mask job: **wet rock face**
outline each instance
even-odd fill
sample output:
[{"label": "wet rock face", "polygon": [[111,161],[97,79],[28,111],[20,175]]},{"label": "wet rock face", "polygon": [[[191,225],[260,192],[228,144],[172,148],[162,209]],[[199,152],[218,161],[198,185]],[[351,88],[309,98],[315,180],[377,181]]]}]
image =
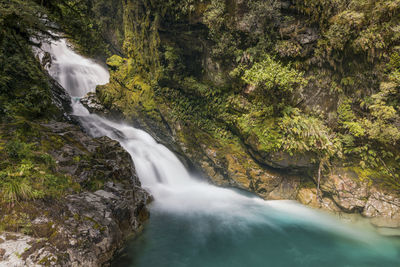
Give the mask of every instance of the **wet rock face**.
[{"label": "wet rock face", "polygon": [[146,205],[149,201],[149,194],[143,190],[135,171],[131,157],[117,142],[106,137],[92,138],[81,131],[79,127],[68,123],[52,122],[43,125],[42,139],[52,138],[58,145],[49,147],[49,152],[56,161],[56,167],[58,172],[68,175],[80,184],[81,188],[80,193],[72,193],[58,200],[43,200],[32,203],[25,203],[17,210],[30,217],[29,235],[16,234],[0,236],[0,266],[30,266],[41,265],[64,266],[101,266],[108,263],[129,237],[140,231],[143,223],[148,217]]},{"label": "wet rock face", "polygon": [[362,214],[363,215],[371,219],[372,223],[378,226],[387,227],[400,227],[400,197],[386,192],[380,192],[374,188],[370,190],[370,195],[364,207]]},{"label": "wet rock face", "polygon": [[323,191],[331,193],[334,201],[344,210],[350,212],[358,212],[362,210],[366,204],[369,193],[367,183],[360,182],[355,173],[347,172],[340,172],[329,175],[329,177],[321,187]]},{"label": "wet rock face", "polygon": [[316,188],[304,188],[300,189],[297,198],[300,202],[311,207],[327,209],[334,212],[357,213],[369,219],[372,224],[381,227],[400,227],[400,196],[380,188],[380,189],[366,181],[361,180],[355,172],[342,169],[336,169],[321,181],[321,199],[318,200]]},{"label": "wet rock face", "polygon": [[57,122],[47,123],[42,125],[52,133],[56,133],[56,136],[61,137],[61,146],[50,150],[49,152],[56,161],[58,165],[58,169],[63,173],[67,173],[77,178],[78,182],[84,186],[91,186],[95,181],[103,182],[108,180],[119,181],[121,180],[125,182],[128,178],[133,178],[135,185],[140,186],[140,182],[135,173],[132,160],[129,154],[122,148],[118,142],[106,137],[93,138],[82,132],[79,127],[67,123]]},{"label": "wet rock face", "polygon": [[110,111],[106,109],[96,96],[96,93],[92,92],[89,92],[87,95],[80,99],[80,101],[91,113],[95,113],[103,116],[110,115]]},{"label": "wet rock face", "polygon": [[64,118],[70,119],[69,118],[68,114],[72,111],[71,106],[71,99],[70,97],[61,86],[57,81],[49,77],[49,81],[51,89],[52,96],[52,100],[55,105],[61,113],[63,113]]},{"label": "wet rock face", "polygon": [[62,226],[62,235],[67,241],[70,248],[69,253],[69,260],[77,266],[100,266],[110,260],[118,249],[122,247],[127,237],[131,236],[139,230],[144,220],[149,216],[145,206],[148,200],[148,194],[142,189],[133,185],[132,189],[121,184],[116,184],[112,182],[108,182],[103,189],[95,192],[85,192],[81,194],[68,196],[66,205],[68,209],[68,213],[72,215]]},{"label": "wet rock face", "polygon": [[311,208],[323,209],[334,212],[340,212],[342,211],[335,203],[331,198],[322,196],[319,200],[319,197],[318,199],[317,188],[313,187],[311,188],[302,188],[298,191],[297,200],[301,203],[308,206],[313,207]]},{"label": "wet rock face", "polygon": [[258,144],[248,143],[249,148],[249,152],[256,160],[262,164],[269,166],[273,168],[280,169],[293,173],[300,173],[305,172],[310,169],[315,168],[315,163],[312,162],[313,157],[312,157],[311,153],[299,154],[295,154],[291,155],[286,152],[281,152],[267,153],[261,150],[257,149]]}]

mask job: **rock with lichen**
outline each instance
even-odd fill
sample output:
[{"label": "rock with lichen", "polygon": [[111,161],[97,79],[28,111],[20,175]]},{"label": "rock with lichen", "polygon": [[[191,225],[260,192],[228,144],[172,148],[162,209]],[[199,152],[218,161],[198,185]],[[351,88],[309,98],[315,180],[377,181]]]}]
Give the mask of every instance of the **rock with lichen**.
[{"label": "rock with lichen", "polygon": [[127,239],[140,231],[143,223],[148,217],[146,206],[150,199],[149,194],[141,188],[140,182],[136,174],[131,157],[117,142],[107,137],[93,138],[82,132],[78,126],[63,122],[56,122],[52,121],[40,125],[42,131],[38,138],[48,140],[44,143],[48,152],[56,161],[54,168],[79,185],[79,189],[67,191],[58,198],[19,201],[14,207],[5,204],[1,205],[0,212],[1,216],[0,223],[7,232],[0,234],[0,266],[100,266],[109,262],[117,251],[123,246]]}]

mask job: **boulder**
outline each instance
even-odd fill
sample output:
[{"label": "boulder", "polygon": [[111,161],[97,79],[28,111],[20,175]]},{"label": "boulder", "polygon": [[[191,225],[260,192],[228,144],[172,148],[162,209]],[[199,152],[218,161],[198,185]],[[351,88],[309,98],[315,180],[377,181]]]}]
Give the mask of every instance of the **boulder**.
[{"label": "boulder", "polygon": [[321,189],[331,195],[336,204],[342,209],[348,212],[362,212],[367,201],[369,195],[369,191],[368,182],[364,181],[361,181],[355,173],[350,171],[346,171],[342,169],[338,169],[336,172],[332,173],[323,181],[321,185]]},{"label": "boulder", "polygon": [[379,190],[372,187],[370,196],[366,202],[362,215],[366,217],[371,218],[371,222],[375,225],[382,227],[400,227],[400,197],[390,193]]},{"label": "boulder", "polygon": [[[354,172],[347,169],[340,168],[336,168],[327,176],[321,181],[321,186],[322,194],[330,197],[341,211],[347,213],[357,213],[369,219],[372,224],[379,227],[400,227],[400,196],[376,184],[371,183],[371,181],[367,179],[362,179]],[[314,201],[307,203],[307,198],[303,193],[297,197],[304,204],[313,206]]]},{"label": "boulder", "polygon": [[316,187],[310,188],[305,187],[300,189],[297,196],[297,200],[301,203],[305,205],[309,206],[313,208],[324,209],[335,213],[340,212],[341,212],[341,209],[337,206],[333,200],[327,197],[323,197],[320,199],[318,199],[317,191]]},{"label": "boulder", "polygon": [[110,113],[110,111],[104,107],[104,106],[99,100],[94,92],[89,92],[88,94],[80,99],[80,102],[90,111],[88,112],[95,113],[101,115],[109,115]]},{"label": "boulder", "polygon": [[82,132],[78,126],[63,122],[53,122],[41,124],[42,130],[40,137],[42,145],[46,147],[56,162],[54,167],[59,174],[64,174],[80,184],[81,189],[77,191],[71,190],[69,194],[59,199],[47,199],[25,202],[13,208],[8,209],[0,209],[0,216],[16,216],[20,214],[29,220],[29,230],[26,235],[19,233],[8,233],[0,236],[0,259],[0,266],[33,266],[39,265],[64,266],[102,266],[107,264],[128,239],[140,231],[144,222],[149,216],[146,205],[150,200],[149,194],[142,189],[130,155],[123,149],[119,143],[107,137],[93,138]]}]

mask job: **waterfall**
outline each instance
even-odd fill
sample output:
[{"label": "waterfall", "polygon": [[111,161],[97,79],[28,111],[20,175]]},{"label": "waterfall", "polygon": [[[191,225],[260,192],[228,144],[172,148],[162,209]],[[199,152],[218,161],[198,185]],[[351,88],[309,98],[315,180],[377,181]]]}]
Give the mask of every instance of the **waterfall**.
[{"label": "waterfall", "polygon": [[[285,227],[294,225],[312,231],[330,232],[367,246],[369,250],[377,254],[392,258],[398,257],[398,251],[384,239],[369,231],[360,230],[343,224],[329,216],[310,209],[291,201],[265,201],[255,196],[248,194],[244,194],[236,190],[217,187],[192,176],[176,156],[164,146],[158,143],[146,132],[123,123],[114,122],[91,113],[79,102],[79,98],[95,90],[96,85],[108,83],[109,73],[104,67],[75,53],[68,45],[64,39],[43,45],[43,50],[49,52],[52,57],[52,63],[48,71],[52,77],[56,79],[73,98],[73,112],[81,121],[83,126],[93,136],[107,136],[118,141],[130,154],[143,187],[153,195],[155,200],[151,205],[151,212],[196,218],[193,222],[199,240],[210,231],[230,231],[237,234],[241,231],[249,231],[255,227],[267,228],[285,235]],[[266,238],[265,242],[273,242]],[[209,229],[212,225],[213,230]]]},{"label": "waterfall", "polygon": [[42,50],[49,52],[52,57],[52,62],[49,71],[50,75],[56,79],[67,91],[72,97],[81,97],[94,90],[97,85],[102,85],[108,83],[109,79],[109,73],[105,68],[94,62],[79,55],[72,50],[64,38],[49,44],[45,42],[42,46]]}]

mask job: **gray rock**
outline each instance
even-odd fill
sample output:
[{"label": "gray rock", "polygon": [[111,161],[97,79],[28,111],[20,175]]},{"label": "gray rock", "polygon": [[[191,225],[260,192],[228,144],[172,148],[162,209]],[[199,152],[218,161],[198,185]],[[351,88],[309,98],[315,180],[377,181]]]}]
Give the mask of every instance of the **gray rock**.
[{"label": "gray rock", "polygon": [[251,135],[244,141],[248,147],[248,151],[257,162],[264,165],[277,169],[281,169],[293,173],[304,172],[310,169],[315,168],[315,163],[312,162],[312,154],[310,153],[295,154],[291,155],[285,152],[280,152],[268,153],[260,149],[260,145],[258,140],[256,136]]},{"label": "gray rock", "polygon": [[[74,180],[80,183],[82,189],[78,194],[71,189],[71,193],[60,200],[44,201],[36,201],[34,205],[36,209],[31,228],[33,236],[14,234],[0,235],[0,250],[5,249],[4,255],[0,255],[7,266],[33,266],[40,265],[63,266],[101,266],[107,263],[124,244],[128,238],[140,231],[143,223],[148,217],[146,205],[150,200],[149,194],[142,189],[130,155],[123,149],[119,143],[107,137],[93,138],[82,132],[79,127],[68,123],[58,122],[50,122],[42,125],[43,129],[41,138],[46,139],[57,140],[57,147],[50,146],[48,152],[57,162],[55,169],[60,173],[68,175]],[[16,251],[19,255],[14,255],[12,251]]]},{"label": "gray rock", "polygon": [[95,113],[103,115],[107,115],[110,113],[97,98],[96,93],[92,92],[89,92],[86,96],[80,99],[80,101],[91,113]]},{"label": "gray rock", "polygon": [[[102,190],[96,191],[95,193],[87,192],[77,195],[72,195],[67,197],[67,201],[68,210],[74,219],[64,224],[64,234],[67,238],[71,247],[78,247],[75,249],[72,248],[68,250],[70,261],[77,266],[99,266],[105,263],[112,258],[113,254],[122,246],[127,237],[135,233],[139,230],[143,220],[148,216],[145,206],[148,200],[148,194],[143,190],[137,187],[132,184],[135,194],[133,194],[133,190],[121,184],[117,185],[110,183]],[[78,246],[83,239],[87,242],[84,246]]]},{"label": "gray rock", "polygon": [[302,33],[296,36],[298,37],[296,38],[300,44],[304,45],[312,43],[318,40],[319,37],[318,30],[314,28],[306,28],[306,30]]}]

